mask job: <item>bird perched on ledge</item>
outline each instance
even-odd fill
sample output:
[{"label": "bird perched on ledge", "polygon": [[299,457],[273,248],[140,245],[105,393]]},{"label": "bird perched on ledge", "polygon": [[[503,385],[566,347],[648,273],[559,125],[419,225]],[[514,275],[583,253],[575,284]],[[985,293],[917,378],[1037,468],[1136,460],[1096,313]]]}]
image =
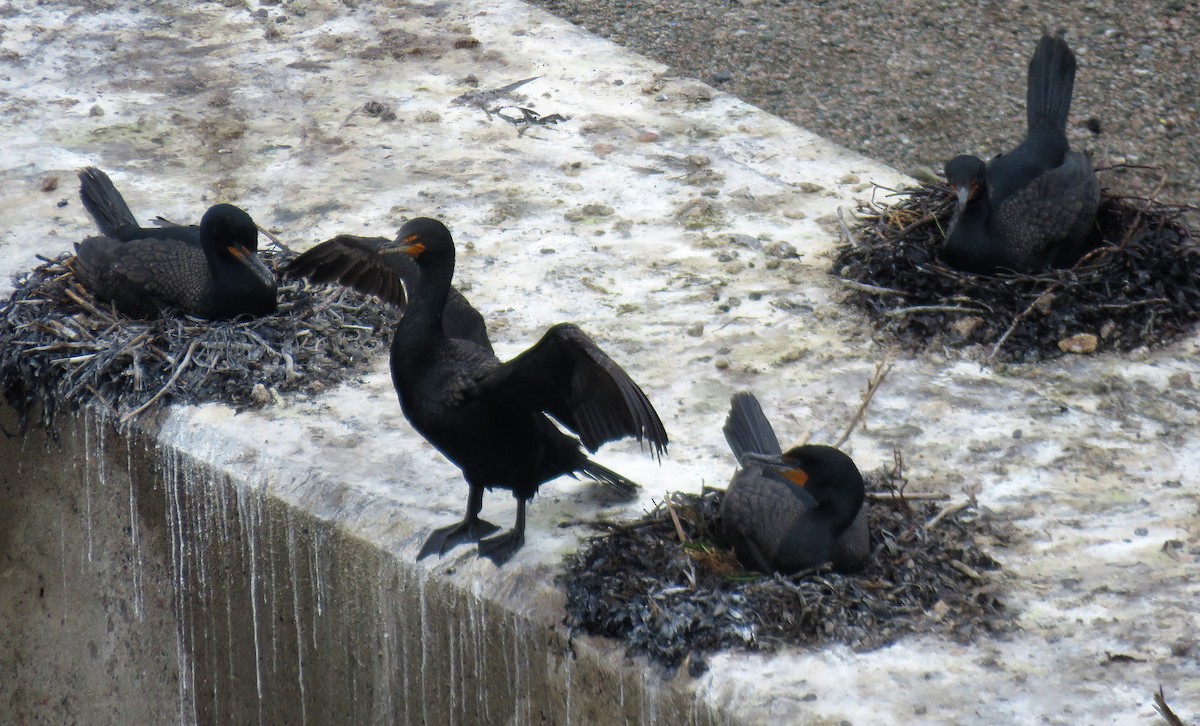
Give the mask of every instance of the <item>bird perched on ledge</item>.
[{"label": "bird perched on ledge", "polygon": [[[319,281],[336,281],[405,308],[394,332],[390,360],[392,377],[404,415],[421,435],[462,470],[470,490],[463,521],[434,531],[426,540],[417,558],[443,553],[465,542],[479,542],[479,554],[502,566],[524,543],[526,503],[543,483],[565,474],[586,476],[628,496],[638,489],[635,483],[587,458],[580,445],[592,453],[603,443],[630,436],[648,442],[655,457],[664,454],[669,440],[657,413],[638,385],[581,330],[572,324],[555,324],[535,345],[508,362],[500,362],[488,348],[472,340],[446,334],[445,317],[456,257],[451,233],[437,220],[419,217],[404,224],[395,243],[367,249],[339,237],[318,245],[293,261],[288,271]],[[479,517],[484,490],[496,487],[511,490],[518,501],[515,527],[502,535],[487,537],[499,528]],[[408,267],[414,259],[419,273],[413,280]],[[580,438],[563,433],[550,417]]]},{"label": "bird perched on ledge", "polygon": [[159,315],[164,307],[174,307],[185,313],[211,319],[231,318],[241,314],[268,315],[276,309],[277,285],[272,271],[257,257],[257,227],[246,212],[229,204],[214,205],[205,213],[199,226],[167,226],[160,228],[142,228],[105,172],[90,166],[79,173],[83,203],[104,236],[90,237],[76,244],[75,276],[94,294],[115,304],[124,313],[138,318]]},{"label": "bird perched on ledge", "polygon": [[987,275],[1003,269],[1033,273],[1050,265],[1069,266],[1078,259],[1093,229],[1099,202],[1099,184],[1087,155],[1070,150],[1066,130],[1076,71],[1076,59],[1061,36],[1042,38],[1029,65],[1027,88],[1027,136],[1013,151],[996,156],[987,165],[979,157],[963,155],[950,160],[945,167],[946,178],[957,193],[957,203],[941,255],[950,266]]},{"label": "bird perched on ledge", "polygon": [[732,396],[731,409],[723,429],[726,439],[740,464],[722,499],[719,512],[723,534],[733,543],[739,559],[745,567],[767,573],[791,574],[831,562],[838,571],[860,570],[870,553],[870,540],[863,503],[865,496],[863,479],[852,460],[836,448],[818,445],[801,445],[783,452],[770,424],[753,394],[742,392]]}]

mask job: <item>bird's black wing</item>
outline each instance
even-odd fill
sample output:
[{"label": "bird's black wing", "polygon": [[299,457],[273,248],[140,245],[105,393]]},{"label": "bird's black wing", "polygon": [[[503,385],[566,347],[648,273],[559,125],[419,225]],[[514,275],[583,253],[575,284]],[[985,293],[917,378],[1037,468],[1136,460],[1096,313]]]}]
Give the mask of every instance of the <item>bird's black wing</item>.
[{"label": "bird's black wing", "polygon": [[178,240],[137,240],[122,242],[105,237],[93,237],[76,244],[77,257],[74,268],[77,276],[92,292],[115,303],[120,308],[134,315],[151,315],[162,305],[171,305],[186,310],[194,308],[207,288],[211,274],[205,254],[198,249]]},{"label": "bird's black wing", "polygon": [[1090,163],[1085,155],[1073,152],[1067,155],[1063,164],[1040,175],[1019,192],[1001,204],[995,212],[996,223],[1002,234],[1013,245],[1034,259],[1047,253],[1047,247],[1079,233],[1081,225],[1086,228],[1094,220],[1099,201],[1099,184]]},{"label": "bird's black wing", "polygon": [[571,324],[558,324],[549,329],[538,343],[512,360],[498,366],[485,375],[463,395],[483,398],[493,405],[515,410],[539,410],[548,413],[577,435],[588,451],[594,451],[603,443],[630,436],[650,444],[654,454],[660,457],[666,450],[668,438],[659,416],[640,387],[580,329]]},{"label": "bird's black wing", "polygon": [[335,282],[376,297],[385,302],[401,307],[406,306],[405,280],[414,281],[419,275],[419,269],[411,256],[391,249],[393,242],[385,238],[340,235],[318,245],[302,254],[288,264],[287,271],[293,275],[307,277],[317,283]]},{"label": "bird's black wing", "polygon": [[452,286],[449,292],[443,315],[443,332],[447,338],[470,341],[492,353],[493,349],[489,339],[484,318],[456,288]]}]

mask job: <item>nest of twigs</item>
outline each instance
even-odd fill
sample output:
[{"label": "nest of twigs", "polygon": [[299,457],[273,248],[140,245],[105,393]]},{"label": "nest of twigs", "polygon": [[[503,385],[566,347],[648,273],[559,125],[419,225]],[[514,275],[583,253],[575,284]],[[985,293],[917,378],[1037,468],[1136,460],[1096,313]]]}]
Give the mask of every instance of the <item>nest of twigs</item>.
[{"label": "nest of twigs", "polygon": [[1008,541],[1002,524],[969,503],[948,505],[944,497],[905,496],[898,466],[868,477],[868,518],[874,552],[866,567],[857,574],[838,574],[824,568],[787,577],[745,571],[739,566],[729,543],[721,541],[718,517],[721,490],[705,489],[702,495],[675,493],[642,519],[627,523],[599,525],[609,530],[568,557],[563,581],[567,591],[567,626],[625,641],[630,654],[643,654],[670,668],[686,661],[693,676],[704,671],[704,652],[733,647],[771,652],[784,645],[815,647],[829,643],[845,643],[859,650],[879,648],[911,633],[938,632],[968,643],[981,634],[1006,630],[1012,620],[998,597],[997,564],[981,547],[987,543]]},{"label": "nest of twigs", "polygon": [[75,280],[70,264],[73,255],[66,253],[16,277],[12,295],[0,310],[0,379],[5,397],[26,424],[31,419],[49,425],[58,410],[75,410],[86,404],[96,404],[123,423],[173,401],[186,403],[225,402],[241,409],[267,405],[286,392],[316,393],[366,370],[373,354],[385,348],[398,313],[370,298],[346,289],[309,288],[304,281],[284,278],[280,272],[295,253],[267,249],[258,253],[279,278],[278,311],[271,316],[237,321],[210,321],[174,314],[151,320],[130,319],[95,298]]},{"label": "nest of twigs", "polygon": [[1186,209],[1103,194],[1097,220],[1098,233],[1091,248],[1071,269],[1055,269],[1036,274],[977,275],[952,269],[937,258],[954,208],[953,190],[943,185],[926,185],[898,192],[900,200],[892,206],[867,205],[859,208],[857,228],[848,231],[853,241],[839,250],[831,270],[849,288],[848,302],[865,310],[875,324],[909,350],[981,346],[987,358],[1011,362],[1026,362],[1100,350],[1124,351],[1171,341],[1189,332],[1200,317],[1200,248],[1181,218]]}]

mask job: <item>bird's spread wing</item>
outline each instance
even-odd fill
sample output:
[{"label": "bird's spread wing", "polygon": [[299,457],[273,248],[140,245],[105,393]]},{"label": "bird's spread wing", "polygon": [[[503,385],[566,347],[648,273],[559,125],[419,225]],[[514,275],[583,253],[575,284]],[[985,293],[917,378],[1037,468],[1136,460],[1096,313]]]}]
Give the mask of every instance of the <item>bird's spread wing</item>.
[{"label": "bird's spread wing", "polygon": [[411,256],[395,250],[393,242],[384,238],[362,237],[347,235],[341,235],[320,244],[297,257],[288,266],[288,272],[293,275],[308,277],[315,282],[336,282],[400,307],[406,304],[405,282],[415,280],[420,271]]},{"label": "bird's spread wing", "polygon": [[649,442],[656,456],[661,456],[666,450],[668,439],[660,418],[645,394],[631,378],[580,329],[570,324],[559,324],[548,330],[537,344],[512,360],[498,366],[482,378],[466,395],[485,398],[498,405],[544,411],[579,436],[582,443],[590,451],[595,451],[603,443],[630,436]]}]

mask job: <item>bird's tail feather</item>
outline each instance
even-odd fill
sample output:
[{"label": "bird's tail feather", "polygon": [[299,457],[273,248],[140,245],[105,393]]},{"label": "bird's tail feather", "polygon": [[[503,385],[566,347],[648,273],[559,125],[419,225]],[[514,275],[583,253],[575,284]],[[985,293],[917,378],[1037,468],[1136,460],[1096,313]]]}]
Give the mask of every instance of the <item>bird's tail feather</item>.
[{"label": "bird's tail feather", "polygon": [[1062,36],[1043,35],[1029,66],[1027,92],[1027,122],[1029,131],[1044,128],[1051,128],[1064,135],[1072,98],[1076,66],[1075,57]]},{"label": "bird's tail feather", "polygon": [[783,452],[770,423],[763,412],[759,403],[754,395],[748,392],[738,392],[731,398],[731,408],[723,429],[728,444],[739,461],[747,454],[779,455]]},{"label": "bird's tail feather", "polygon": [[633,498],[641,488],[638,484],[588,458],[577,472],[604,485],[617,494],[625,498]]},{"label": "bird's tail feather", "polygon": [[137,221],[121,195],[106,174],[96,167],[87,167],[78,173],[81,184],[81,199],[85,208],[92,217],[103,235],[110,237],[116,237],[120,229],[131,226],[137,226]]}]

